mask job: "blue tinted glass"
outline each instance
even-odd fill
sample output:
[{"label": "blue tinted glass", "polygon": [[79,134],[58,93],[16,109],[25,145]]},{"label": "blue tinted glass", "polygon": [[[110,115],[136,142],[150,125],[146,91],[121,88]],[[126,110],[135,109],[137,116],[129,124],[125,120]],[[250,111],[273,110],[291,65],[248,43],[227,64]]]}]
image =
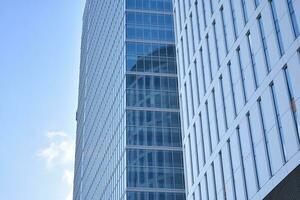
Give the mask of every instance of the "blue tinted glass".
[{"label": "blue tinted glass", "polygon": [[126,16],[127,22],[129,24],[133,24],[137,22],[135,22],[136,20],[135,13],[132,12],[128,12]]},{"label": "blue tinted glass", "polygon": [[127,0],[127,3],[126,4],[128,9],[134,9],[135,7],[135,0]]}]

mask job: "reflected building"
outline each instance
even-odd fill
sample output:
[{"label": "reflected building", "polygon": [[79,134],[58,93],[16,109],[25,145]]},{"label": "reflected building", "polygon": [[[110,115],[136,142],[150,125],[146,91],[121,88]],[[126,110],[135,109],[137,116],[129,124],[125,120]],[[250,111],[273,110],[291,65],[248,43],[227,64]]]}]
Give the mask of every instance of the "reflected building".
[{"label": "reflected building", "polygon": [[182,114],[183,146],[185,158],[186,191],[187,199],[192,200],[236,199],[240,200],[247,199],[259,200],[264,199],[300,199],[300,186],[299,171],[300,157],[299,132],[300,120],[299,116],[300,102],[300,39],[299,35],[300,15],[300,1],[296,0],[217,0],[213,1],[203,0],[175,0],[174,8],[176,32],[180,102]]},{"label": "reflected building", "polygon": [[174,31],[172,11],[172,0],[87,0],[83,20],[83,26],[78,109],[76,118],[77,122],[76,153],[73,200],[81,200],[185,200],[185,191],[180,118]]}]

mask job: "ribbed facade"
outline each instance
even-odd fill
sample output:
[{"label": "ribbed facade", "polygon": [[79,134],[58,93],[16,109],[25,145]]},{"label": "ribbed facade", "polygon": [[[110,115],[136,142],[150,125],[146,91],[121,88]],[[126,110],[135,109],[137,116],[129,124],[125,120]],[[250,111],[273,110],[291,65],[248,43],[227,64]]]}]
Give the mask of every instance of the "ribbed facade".
[{"label": "ribbed facade", "polygon": [[238,199],[263,199],[294,169],[300,164],[299,137],[300,115],[299,117],[300,101],[300,39],[299,35],[300,15],[300,1],[294,0],[174,0],[174,14],[176,33],[176,46],[178,66],[180,104],[181,110],[187,199],[191,200]]},{"label": "ribbed facade", "polygon": [[73,200],[185,200],[185,192],[182,147],[179,107],[179,102],[175,48],[174,24],[172,13],[172,0],[87,0],[83,21],[79,94],[79,102],[77,114],[77,131],[74,188]]}]

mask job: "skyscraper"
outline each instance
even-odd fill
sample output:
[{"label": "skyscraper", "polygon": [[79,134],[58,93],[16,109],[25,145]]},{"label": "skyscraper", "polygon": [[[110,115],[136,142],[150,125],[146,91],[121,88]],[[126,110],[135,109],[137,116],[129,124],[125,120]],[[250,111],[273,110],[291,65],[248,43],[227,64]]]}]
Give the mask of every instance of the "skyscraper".
[{"label": "skyscraper", "polygon": [[172,12],[172,0],[87,0],[83,19],[79,95],[79,102],[77,114],[77,131],[74,188],[73,200],[185,200],[182,148],[176,66],[174,30]]},{"label": "skyscraper", "polygon": [[299,35],[300,15],[300,1],[294,0],[174,0],[174,6],[179,82],[179,90],[182,115],[183,145],[184,150],[187,200],[239,199],[299,199],[300,193],[299,174],[300,170],[299,131],[300,120],[299,116],[300,102],[300,39]]}]

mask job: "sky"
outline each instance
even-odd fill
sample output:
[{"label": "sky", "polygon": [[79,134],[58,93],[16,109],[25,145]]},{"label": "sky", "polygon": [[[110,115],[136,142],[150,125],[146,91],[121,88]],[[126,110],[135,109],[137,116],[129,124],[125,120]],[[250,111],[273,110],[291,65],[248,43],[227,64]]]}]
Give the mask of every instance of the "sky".
[{"label": "sky", "polygon": [[78,80],[79,76],[80,46],[82,17],[85,0],[0,0],[0,129],[0,200],[71,200],[72,191],[74,156],[74,146],[76,127],[75,115],[77,106]]}]

